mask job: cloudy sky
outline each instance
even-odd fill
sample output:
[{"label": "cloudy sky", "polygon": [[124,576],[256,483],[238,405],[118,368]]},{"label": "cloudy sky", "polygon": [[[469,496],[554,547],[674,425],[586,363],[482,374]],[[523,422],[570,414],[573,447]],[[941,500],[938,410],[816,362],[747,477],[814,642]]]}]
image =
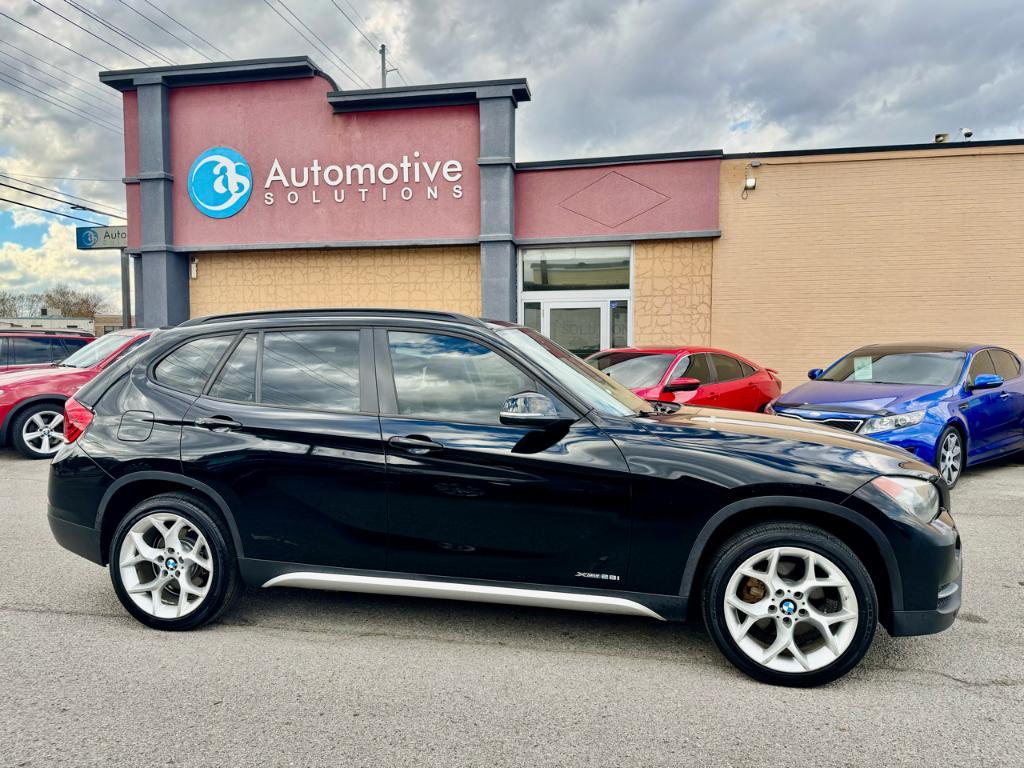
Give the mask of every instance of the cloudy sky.
[{"label": "cloudy sky", "polygon": [[[378,57],[371,43],[386,41],[406,82],[421,83],[522,76],[529,78],[534,100],[518,111],[519,160],[712,148],[738,151],[922,142],[941,131],[957,135],[961,127],[973,128],[975,140],[1024,136],[1024,4],[1017,0],[877,0],[873,2],[756,0],[287,0],[117,0],[0,0],[0,171],[0,182],[46,194],[76,195],[86,206],[110,212],[124,211],[119,95],[95,84],[98,70],[219,59],[308,54],[345,89],[379,83]],[[76,252],[73,222],[0,201],[0,290],[40,291],[59,279],[102,292],[118,308],[118,263],[115,251]],[[119,221],[0,186],[0,197],[108,223]],[[307,42],[284,19],[302,29],[296,17],[324,40]],[[101,23],[119,28],[131,41]]]}]

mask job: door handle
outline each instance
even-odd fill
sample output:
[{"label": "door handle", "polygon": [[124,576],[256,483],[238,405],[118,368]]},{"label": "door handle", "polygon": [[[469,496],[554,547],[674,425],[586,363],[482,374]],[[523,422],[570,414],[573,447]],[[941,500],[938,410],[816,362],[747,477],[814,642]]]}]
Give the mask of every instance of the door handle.
[{"label": "door handle", "polygon": [[1004,391],[999,394],[1000,399],[1007,399],[1011,396],[1008,392]]},{"label": "door handle", "polygon": [[224,432],[240,428],[242,424],[227,417],[221,416],[215,416],[211,417],[202,417],[195,419],[193,423],[197,427],[211,430],[217,432]]},{"label": "door handle", "polygon": [[410,436],[406,437],[397,436],[389,438],[388,442],[389,446],[400,449],[408,453],[416,455],[421,455],[442,449],[443,445],[421,436]]}]

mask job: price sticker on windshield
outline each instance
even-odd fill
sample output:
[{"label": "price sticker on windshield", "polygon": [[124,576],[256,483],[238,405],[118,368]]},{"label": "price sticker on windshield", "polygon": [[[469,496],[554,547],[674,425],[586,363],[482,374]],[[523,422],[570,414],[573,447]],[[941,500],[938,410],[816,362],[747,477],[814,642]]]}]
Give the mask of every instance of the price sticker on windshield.
[{"label": "price sticker on windshield", "polygon": [[854,357],[854,380],[863,381],[872,379],[873,370],[872,369],[873,359],[869,356]]}]

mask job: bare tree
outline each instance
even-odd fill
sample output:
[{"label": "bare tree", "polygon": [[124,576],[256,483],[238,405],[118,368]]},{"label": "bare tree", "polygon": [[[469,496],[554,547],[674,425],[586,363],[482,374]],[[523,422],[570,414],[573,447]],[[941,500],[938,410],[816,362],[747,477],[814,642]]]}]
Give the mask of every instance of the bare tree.
[{"label": "bare tree", "polygon": [[6,290],[0,290],[0,317],[26,317],[39,315],[44,304],[44,298],[43,294],[18,293]]},{"label": "bare tree", "polygon": [[43,303],[50,312],[66,317],[83,317],[92,318],[103,308],[104,300],[100,293],[75,290],[66,283],[58,283],[43,294]]}]

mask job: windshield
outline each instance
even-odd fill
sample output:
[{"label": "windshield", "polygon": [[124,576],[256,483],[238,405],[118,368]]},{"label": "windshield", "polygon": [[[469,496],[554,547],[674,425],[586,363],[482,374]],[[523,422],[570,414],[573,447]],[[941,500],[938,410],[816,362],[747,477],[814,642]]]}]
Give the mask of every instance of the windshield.
[{"label": "windshield", "polygon": [[836,381],[951,387],[958,379],[965,363],[966,353],[956,351],[918,352],[880,352],[866,349],[854,352],[841,359],[819,377],[819,381]]},{"label": "windshield", "polygon": [[627,416],[651,411],[650,405],[610,378],[602,374],[569,352],[533,330],[522,328],[510,328],[498,331],[499,335],[600,413],[613,416]]},{"label": "windshield", "polygon": [[125,335],[117,334],[108,334],[88,344],[65,359],[60,365],[77,368],[89,368],[104,360],[128,340]]},{"label": "windshield", "polygon": [[632,389],[653,387],[659,384],[668,367],[675,358],[675,354],[665,353],[623,352],[609,352],[594,356],[587,360],[591,365],[613,378],[625,387]]}]

